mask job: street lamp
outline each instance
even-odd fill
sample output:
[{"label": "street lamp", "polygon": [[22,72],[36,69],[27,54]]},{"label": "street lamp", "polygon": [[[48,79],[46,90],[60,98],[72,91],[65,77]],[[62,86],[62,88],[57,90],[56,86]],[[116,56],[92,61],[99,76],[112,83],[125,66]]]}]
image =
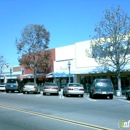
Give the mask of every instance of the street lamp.
[{"label": "street lamp", "polygon": [[69,72],[69,84],[70,82],[70,68],[71,64],[69,60],[68,62],[68,66]]},{"label": "street lamp", "polygon": [[12,79],[12,68],[10,68],[10,76]]}]

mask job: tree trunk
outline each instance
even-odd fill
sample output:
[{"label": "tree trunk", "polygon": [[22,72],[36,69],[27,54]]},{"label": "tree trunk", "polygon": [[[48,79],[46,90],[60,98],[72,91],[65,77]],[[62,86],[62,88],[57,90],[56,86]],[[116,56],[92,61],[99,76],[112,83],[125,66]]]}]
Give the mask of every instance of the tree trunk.
[{"label": "tree trunk", "polygon": [[118,85],[118,89],[121,93],[122,96],[122,93],[121,82],[120,73],[120,69],[118,69],[117,72],[117,79]]},{"label": "tree trunk", "polygon": [[37,69],[36,65],[34,65],[34,83],[36,83],[36,77]]}]

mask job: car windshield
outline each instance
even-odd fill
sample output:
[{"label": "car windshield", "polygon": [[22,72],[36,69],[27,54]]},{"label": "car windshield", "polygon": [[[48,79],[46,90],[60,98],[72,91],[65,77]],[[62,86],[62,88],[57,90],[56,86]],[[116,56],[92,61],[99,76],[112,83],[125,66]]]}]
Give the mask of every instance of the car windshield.
[{"label": "car windshield", "polygon": [[80,84],[69,84],[70,87],[82,87],[82,85]]},{"label": "car windshield", "polygon": [[57,84],[53,83],[46,83],[45,86],[57,86]]}]

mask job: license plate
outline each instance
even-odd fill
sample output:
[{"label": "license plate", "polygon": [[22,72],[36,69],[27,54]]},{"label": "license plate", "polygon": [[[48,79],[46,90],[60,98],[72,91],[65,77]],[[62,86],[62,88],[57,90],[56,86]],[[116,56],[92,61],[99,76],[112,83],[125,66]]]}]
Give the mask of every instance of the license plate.
[{"label": "license plate", "polygon": [[78,88],[74,88],[74,90],[78,90]]},{"label": "license plate", "polygon": [[106,92],[102,92],[102,94],[106,94]]}]

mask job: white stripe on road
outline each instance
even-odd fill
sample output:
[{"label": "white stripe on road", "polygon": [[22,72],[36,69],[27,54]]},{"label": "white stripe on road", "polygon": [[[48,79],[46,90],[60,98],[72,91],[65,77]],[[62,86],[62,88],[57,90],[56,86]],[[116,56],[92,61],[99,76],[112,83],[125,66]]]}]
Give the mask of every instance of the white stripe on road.
[{"label": "white stripe on road", "polygon": [[89,98],[85,96],[84,97],[84,98],[90,101],[97,101],[97,100]]},{"label": "white stripe on road", "polygon": [[128,100],[121,99],[117,99],[117,100],[121,100],[119,101],[130,103],[130,101]]}]

